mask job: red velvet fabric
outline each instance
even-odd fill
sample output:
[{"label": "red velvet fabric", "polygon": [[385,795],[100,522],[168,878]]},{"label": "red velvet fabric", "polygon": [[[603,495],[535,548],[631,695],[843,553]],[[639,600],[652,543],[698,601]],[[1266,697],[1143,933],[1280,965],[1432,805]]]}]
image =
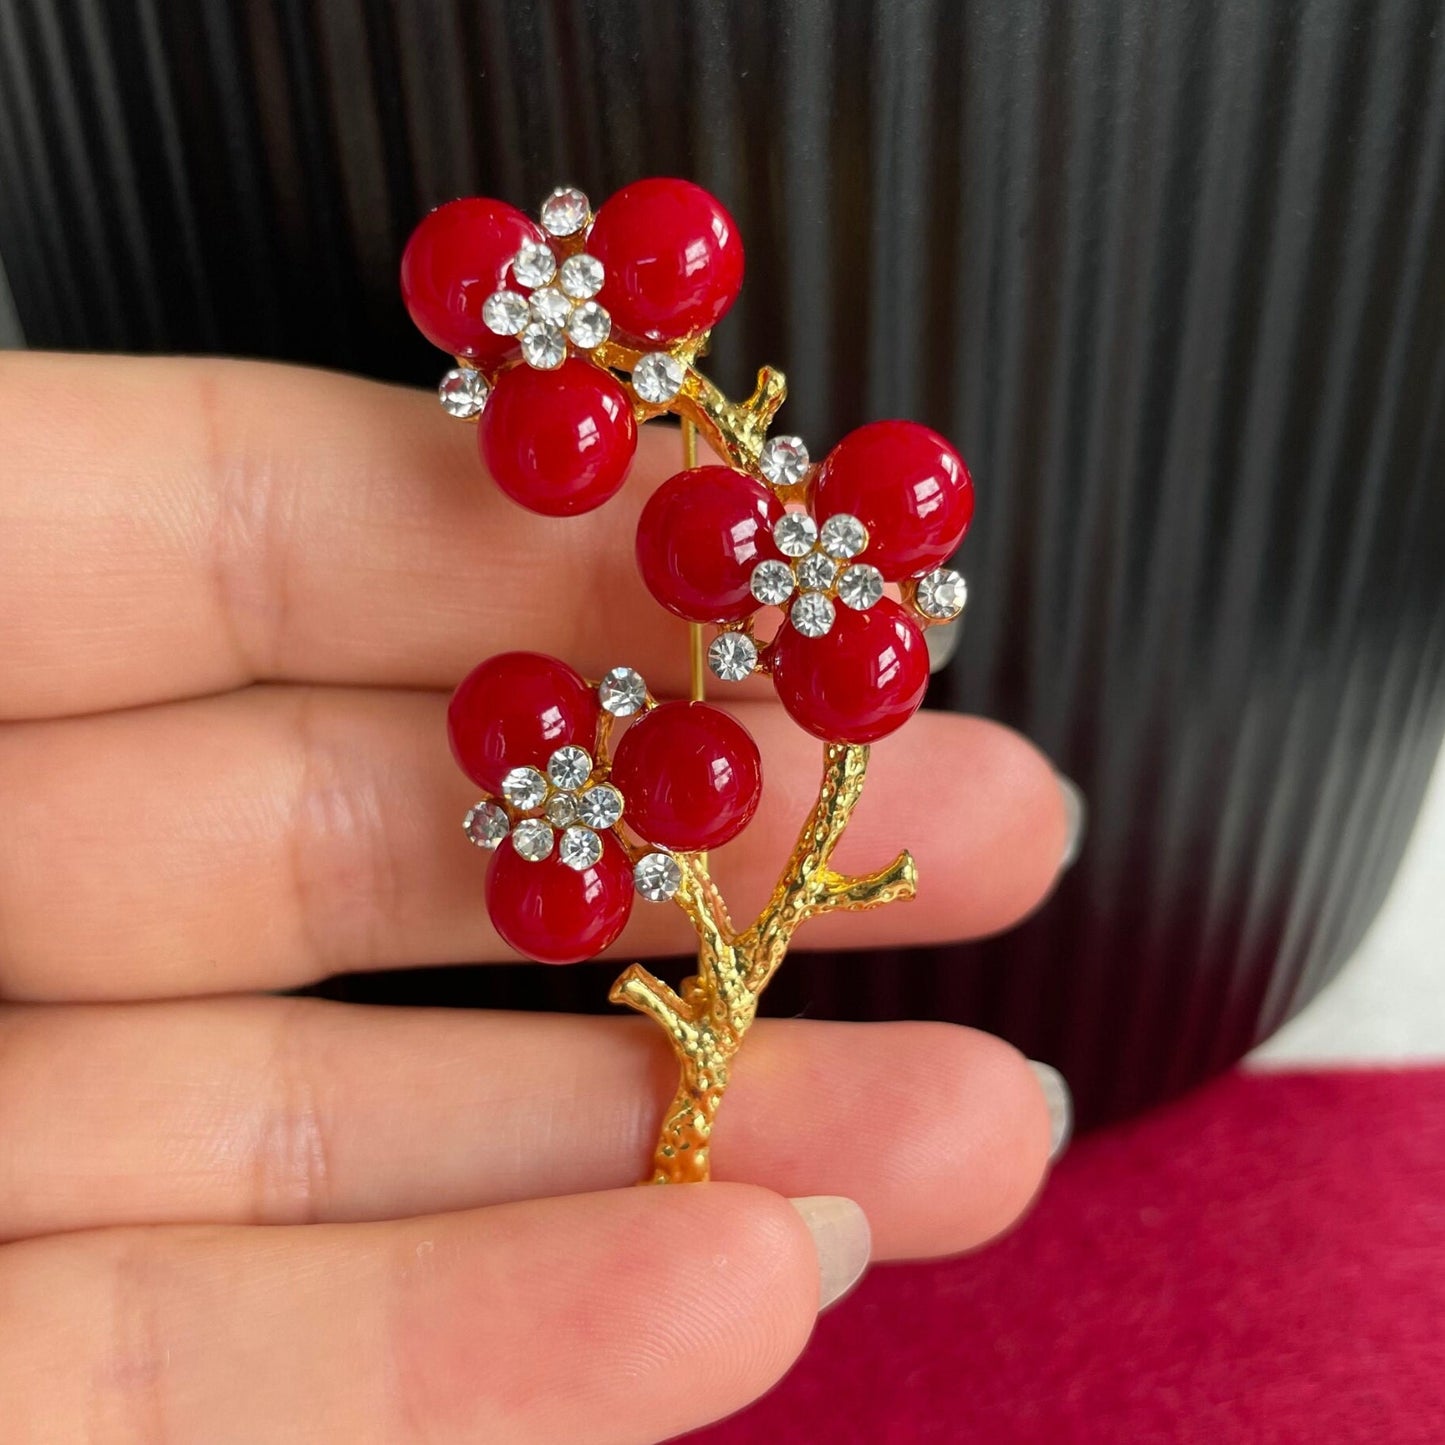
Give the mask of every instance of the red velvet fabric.
[{"label": "red velvet fabric", "polygon": [[1079,1141],[1061,1163],[1030,1217],[1009,1238],[980,1254],[939,1264],[882,1267],[822,1321],[803,1360],[771,1396],[743,1415],[689,1438],[713,1445],[801,1442],[986,1442],[990,1445],[1133,1445],[1203,1441],[1213,1445],[1441,1445],[1445,1440],[1445,1069],[1228,1077],[1148,1117]]}]

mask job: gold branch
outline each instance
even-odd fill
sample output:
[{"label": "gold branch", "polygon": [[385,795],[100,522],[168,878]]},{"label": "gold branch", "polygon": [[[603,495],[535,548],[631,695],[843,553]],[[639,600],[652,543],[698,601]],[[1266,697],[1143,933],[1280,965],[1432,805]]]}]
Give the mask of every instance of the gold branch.
[{"label": "gold branch", "polygon": [[816,896],[811,911],[817,913],[836,908],[855,910],[869,909],[897,901],[911,900],[916,894],[916,868],[911,854],[905,850],[885,868],[866,875],[841,875],[829,869],[815,877]]},{"label": "gold branch", "polygon": [[782,373],[766,365],[758,373],[754,393],[742,403],[733,403],[701,372],[690,366],[682,390],[674,404],[676,410],[695,421],[716,453],[734,465],[750,469],[755,468],[769,425],[786,396],[786,380]]},{"label": "gold branch", "polygon": [[729,951],[734,941],[734,929],[725,903],[702,858],[693,854],[674,854],[683,878],[674,899],[689,916],[704,948],[719,954]]},{"label": "gold branch", "polygon": [[699,1031],[692,1017],[692,1010],[668,985],[637,964],[628,967],[612,986],[609,997],[612,1002],[626,1005],[651,1018],[663,1028],[679,1051],[695,1049],[699,1042]]}]

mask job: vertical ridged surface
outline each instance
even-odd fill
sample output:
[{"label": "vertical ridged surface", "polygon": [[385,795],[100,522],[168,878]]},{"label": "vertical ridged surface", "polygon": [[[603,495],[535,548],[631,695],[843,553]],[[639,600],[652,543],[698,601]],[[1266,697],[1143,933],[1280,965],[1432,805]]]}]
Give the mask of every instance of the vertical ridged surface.
[{"label": "vertical ridged surface", "polygon": [[[963,558],[972,597],[964,647],[932,700],[1001,717],[1029,734],[1080,782],[1092,805],[1088,847],[1049,908],[1019,932],[980,946],[881,956],[796,956],[774,985],[773,1009],[845,1016],[936,1015],[996,1028],[1066,1071],[1089,1118],[1118,1113],[1224,1065],[1310,997],[1346,959],[1388,886],[1445,723],[1445,7],[1436,0],[1101,0],[1072,4],[1025,0],[779,0],[765,6],[257,0],[11,0],[0,7],[0,257],[32,346],[224,351],[305,360],[428,383],[442,363],[411,331],[396,296],[395,258],[419,213],[456,193],[497,193],[529,208],[556,179],[575,180],[599,198],[638,173],[687,173],[718,192],[735,212],[750,250],[744,299],[716,337],[714,372],[735,391],[768,359],[791,378],[787,420],[819,450],[864,418],[911,414],[955,438],[975,468],[982,504]],[[356,996],[391,991],[599,1007],[602,971],[524,968],[355,984]]]}]

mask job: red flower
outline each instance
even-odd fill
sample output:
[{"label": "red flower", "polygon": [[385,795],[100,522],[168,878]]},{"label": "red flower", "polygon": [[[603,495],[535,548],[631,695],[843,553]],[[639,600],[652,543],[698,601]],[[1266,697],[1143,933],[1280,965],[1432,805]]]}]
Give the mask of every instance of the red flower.
[{"label": "red flower", "polygon": [[[447,711],[450,742],[459,765],[487,794],[466,813],[464,828],[472,842],[493,853],[485,888],[489,912],[499,934],[515,949],[542,962],[567,963],[594,957],[617,939],[630,916],[634,892],[654,902],[675,895],[683,875],[673,854],[716,848],[736,836],[753,817],[761,792],[761,765],[756,745],[746,730],[726,713],[702,703],[655,702],[634,670],[614,667],[594,690],[567,664],[535,653],[508,653],[483,662],[458,686]],[[627,720],[626,730],[612,746],[617,721]]]},{"label": "red flower", "polygon": [[[956,550],[972,517],[972,483],[963,461],[942,437],[925,427],[902,420],[867,424],[844,438],[815,469],[797,437],[774,437],[762,449],[756,476],[726,467],[702,467],[671,477],[646,504],[639,522],[636,553],[640,571],[654,598],[681,618],[723,625],[708,650],[709,666],[721,680],[737,681],[758,670],[769,671],[785,709],[803,727],[824,740],[867,744],[893,731],[916,712],[927,684],[928,660],[921,628],[956,617],[964,606],[964,579],[943,564]],[[755,614],[769,605],[785,612],[773,641],[761,646],[754,635]],[[901,603],[884,595],[886,583],[900,583]]]},{"label": "red flower", "polygon": [[[688,181],[659,178],[636,181],[611,197],[593,217],[586,195],[571,187],[556,188],[540,207],[540,228],[507,204],[479,197],[454,201],[425,216],[408,242],[401,268],[403,298],[420,331],[459,360],[439,385],[441,405],[454,416],[479,420],[479,448],[491,474],[513,501],[545,515],[570,515],[594,509],[620,489],[635,451],[637,414],[673,401],[684,381],[681,361],[659,346],[682,345],[705,333],[730,309],[743,281],[743,250],[735,224],[720,202]],[[631,395],[608,369],[619,364],[631,371]]]}]

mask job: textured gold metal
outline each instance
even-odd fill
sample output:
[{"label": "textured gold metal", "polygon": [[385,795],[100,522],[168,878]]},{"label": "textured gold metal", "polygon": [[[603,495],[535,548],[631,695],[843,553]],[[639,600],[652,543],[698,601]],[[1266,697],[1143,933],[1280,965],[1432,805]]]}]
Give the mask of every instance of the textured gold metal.
[{"label": "textured gold metal", "polygon": [[704,863],[694,855],[677,855],[683,881],[675,900],[687,914],[699,937],[697,972],[675,990],[636,963],[615,982],[609,997],[648,1016],[663,1029],[677,1056],[680,1076],[676,1092],[665,1113],[649,1179],[656,1183],[699,1182],[709,1178],[711,1130],[728,1081],[732,1061],[756,1016],[760,996],[782,962],[795,930],[807,919],[832,911],[866,909],[915,896],[916,876],[912,857],[904,851],[883,870],[863,876],[843,875],[831,868],[831,856],[862,793],[869,752],[866,746],[826,744],[820,793],[767,907],[745,930],[736,930]]}]

